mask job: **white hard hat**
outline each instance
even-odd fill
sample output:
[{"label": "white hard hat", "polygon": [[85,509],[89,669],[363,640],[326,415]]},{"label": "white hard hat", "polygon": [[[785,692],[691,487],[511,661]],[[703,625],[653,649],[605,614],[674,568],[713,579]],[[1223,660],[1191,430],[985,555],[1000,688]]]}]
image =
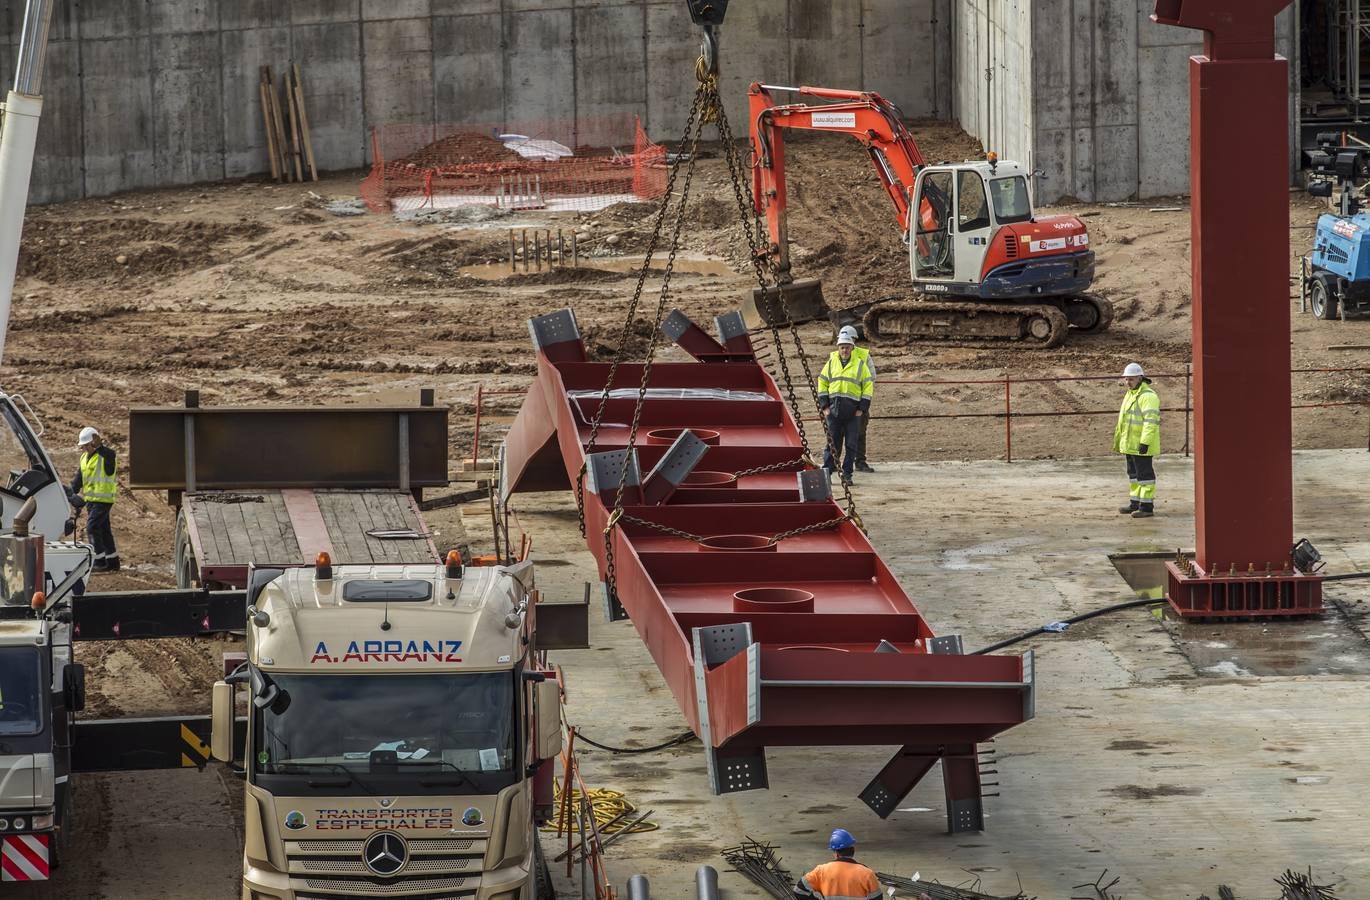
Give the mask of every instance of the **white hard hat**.
[{"label": "white hard hat", "polygon": [[88,426],[81,429],[79,435],[77,449],[83,448],[92,442],[95,438],[99,436],[99,432],[93,427]]},{"label": "white hard hat", "polygon": [[1144,371],[1140,363],[1129,363],[1125,368],[1123,374],[1124,377],[1140,377],[1144,376]]},{"label": "white hard hat", "polygon": [[837,340],[837,345],[848,344],[855,345],[857,337],[857,333],[855,328],[851,326],[845,326],[839,330]]}]

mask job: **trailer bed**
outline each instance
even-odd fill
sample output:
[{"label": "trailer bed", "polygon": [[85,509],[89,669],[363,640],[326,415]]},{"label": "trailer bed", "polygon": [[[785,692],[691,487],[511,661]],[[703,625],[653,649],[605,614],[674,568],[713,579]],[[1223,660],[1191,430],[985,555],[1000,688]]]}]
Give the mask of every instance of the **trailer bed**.
[{"label": "trailer bed", "polygon": [[[440,559],[412,494],[391,490],[324,489],[269,489],[254,491],[202,491],[182,495],[184,531],[202,582],[244,586],[249,564],[289,566],[312,562],[318,552],[327,552],[336,564],[432,564]],[[377,536],[390,531],[391,537]]]}]

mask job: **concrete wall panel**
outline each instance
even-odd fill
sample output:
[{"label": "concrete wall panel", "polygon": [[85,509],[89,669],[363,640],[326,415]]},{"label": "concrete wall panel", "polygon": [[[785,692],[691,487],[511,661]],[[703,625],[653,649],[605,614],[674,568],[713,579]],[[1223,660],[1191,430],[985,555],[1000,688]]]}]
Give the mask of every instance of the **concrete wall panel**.
[{"label": "concrete wall panel", "polygon": [[504,71],[502,45],[502,21],[498,12],[484,15],[435,17],[433,21],[434,117],[436,122],[487,123],[503,124]]},{"label": "concrete wall panel", "polygon": [[862,88],[863,66],[863,51],[862,8],[860,3],[831,3],[826,0],[790,0],[789,20],[790,30],[791,77],[794,84],[854,89]]},{"label": "concrete wall panel", "polygon": [[216,30],[219,26],[218,11],[209,0],[147,0],[149,27],[152,34],[181,34]]},{"label": "concrete wall panel", "polygon": [[[84,41],[126,37],[147,33],[149,26],[149,9],[146,0],[101,0],[101,2],[79,4],[78,8],[79,18],[78,24],[80,39]],[[15,5],[12,14],[14,41],[18,41],[22,29],[23,5]]]},{"label": "concrete wall panel", "polygon": [[511,13],[506,18],[507,66],[505,112],[507,122],[512,126],[519,123],[570,119],[574,117],[575,71],[573,50],[568,39],[573,32],[573,14],[570,9]]},{"label": "concrete wall panel", "polygon": [[152,100],[152,112],[155,177],[158,184],[180,184],[222,179],[224,175],[224,142],[219,34],[210,32],[187,34],[159,34],[151,39],[154,64]]},{"label": "concrete wall panel", "polygon": [[[691,73],[699,51],[699,35],[692,26],[684,3],[672,3],[668,5],[648,5],[646,56],[653,77],[648,78],[645,127],[656,141],[677,140],[684,125],[696,83],[692,74],[681,77],[665,77],[664,73]],[[729,105],[730,123],[736,133],[746,132],[746,117],[735,121]],[[732,47],[724,37],[723,52],[727,60]]]},{"label": "concrete wall panel", "polygon": [[428,19],[396,19],[365,22],[362,26],[365,120],[368,125],[387,123],[420,123],[433,121],[434,100],[432,31]]},{"label": "concrete wall panel", "polygon": [[1138,57],[1139,82],[1149,87],[1139,92],[1139,120],[1142,137],[1138,150],[1138,181],[1143,197],[1185,193],[1189,191],[1189,58],[1197,48],[1183,44],[1167,44],[1140,48]]},{"label": "concrete wall panel", "polygon": [[[289,58],[289,32],[285,27],[226,31],[222,35],[223,60],[222,101],[225,177],[240,177],[270,169],[259,87],[261,65],[271,65],[273,77],[278,78],[280,61]],[[321,119],[333,114],[321,107],[315,93],[316,85],[310,75],[302,73],[314,136],[316,155],[321,149],[318,127],[324,123],[314,121],[315,115]],[[307,71],[312,74],[315,70],[309,65]]]},{"label": "concrete wall panel", "polygon": [[361,9],[361,16],[363,20],[426,18],[431,15],[430,0],[362,0]]},{"label": "concrete wall panel", "polygon": [[[84,197],[83,118],[79,99],[81,91],[76,42],[50,43],[43,89],[48,96],[71,98],[71,102],[45,104],[39,126],[33,172],[31,177],[30,202],[41,203]],[[0,72],[13,73],[15,52],[13,47],[6,45],[0,53]]]},{"label": "concrete wall panel", "polygon": [[[861,87],[881,93],[901,108],[906,115],[914,118],[945,117],[950,109],[951,14],[949,0],[863,0],[862,55]],[[915,32],[925,28],[932,39],[922,43],[910,42],[911,22]]]},{"label": "concrete wall panel", "polygon": [[750,3],[730,5],[723,38],[721,90],[734,133],[745,133],[747,118],[746,92],[751,82],[793,85],[788,29],[789,8],[787,0],[756,0]]},{"label": "concrete wall panel", "polygon": [[323,170],[347,169],[363,165],[369,156],[370,136],[363,126],[362,74],[357,62],[361,54],[359,26],[355,23],[335,23],[292,28],[293,53],[302,63],[302,79],[305,89],[317,169]]},{"label": "concrete wall panel", "polygon": [[[239,29],[262,28],[288,25],[290,21],[290,11],[289,0],[221,0],[217,3],[220,28],[226,31]],[[226,55],[225,59],[226,65],[230,58]]]},{"label": "concrete wall panel", "polygon": [[[56,0],[41,159],[36,164],[32,196],[46,200],[100,194],[142,186],[254,174],[268,170],[258,88],[260,65],[271,65],[278,80],[293,58],[302,68],[318,165],[325,170],[363,166],[369,157],[369,125],[395,122],[511,123],[577,119],[577,129],[602,115],[639,115],[657,140],[677,138],[696,86],[692,71],[700,37],[680,0],[87,0]],[[735,135],[747,133],[746,87],[752,80],[878,89],[914,117],[949,114],[955,81],[951,71],[954,3],[1016,5],[1024,0],[752,0],[733,5],[723,35],[724,96]],[[23,4],[0,5],[0,71],[10,75]]]},{"label": "concrete wall panel", "polygon": [[154,186],[156,182],[153,135],[152,88],[146,65],[130,65],[130,60],[148,60],[149,38],[135,38],[86,42],[82,47],[83,80],[82,110],[85,146],[85,189],[88,194],[101,195],[125,189]]},{"label": "concrete wall panel", "polygon": [[641,5],[576,9],[575,14],[575,115],[582,121],[620,114],[624,109],[645,111],[647,72],[644,12]]},{"label": "concrete wall panel", "polygon": [[356,22],[360,21],[360,0],[284,0],[290,7],[291,22],[296,25],[329,23]]}]

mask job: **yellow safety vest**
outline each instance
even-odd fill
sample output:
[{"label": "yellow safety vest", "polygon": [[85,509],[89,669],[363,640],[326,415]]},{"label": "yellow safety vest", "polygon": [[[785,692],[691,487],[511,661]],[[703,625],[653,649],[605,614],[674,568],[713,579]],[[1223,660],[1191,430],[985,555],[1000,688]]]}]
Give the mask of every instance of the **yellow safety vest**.
[{"label": "yellow safety vest", "polygon": [[[1157,456],[1160,449],[1160,421],[1161,413],[1159,396],[1149,383],[1143,382],[1137,388],[1127,391],[1123,399],[1113,441],[1113,451],[1123,454]],[[1140,445],[1146,445],[1147,449],[1144,455],[1140,450]]]},{"label": "yellow safety vest", "polygon": [[80,467],[82,478],[82,498],[87,502],[114,504],[117,492],[117,484],[115,474],[105,474],[104,458],[96,452],[87,452],[82,454],[80,461]]},{"label": "yellow safety vest", "polygon": [[870,399],[873,395],[873,377],[868,360],[868,351],[860,352],[854,348],[847,363],[843,364],[839,351],[833,351],[820,374],[818,381],[818,393],[822,396],[846,397],[859,402],[863,399]]}]

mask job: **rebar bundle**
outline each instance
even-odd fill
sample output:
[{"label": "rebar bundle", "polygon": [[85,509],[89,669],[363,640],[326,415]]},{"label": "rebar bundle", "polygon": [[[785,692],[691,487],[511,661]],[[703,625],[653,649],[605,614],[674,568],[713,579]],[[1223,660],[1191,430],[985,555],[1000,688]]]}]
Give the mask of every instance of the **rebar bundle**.
[{"label": "rebar bundle", "polygon": [[793,897],[794,877],[783,866],[774,846],[768,843],[760,843],[747,836],[741,845],[723,850],[722,855],[726,862],[735,870],[777,900],[789,900]]},{"label": "rebar bundle", "polygon": [[[1020,891],[1010,897],[1006,897],[984,894],[972,888],[967,888],[911,879],[880,872],[876,872],[877,878],[888,887],[892,888],[898,893],[916,897],[924,895],[931,900],[1035,900]],[[973,883],[976,887],[980,886],[977,878]]]},{"label": "rebar bundle", "polygon": [[1297,873],[1289,869],[1275,881],[1283,889],[1279,900],[1336,900],[1335,891],[1331,885],[1318,885],[1312,880],[1311,867],[1307,873]]}]

